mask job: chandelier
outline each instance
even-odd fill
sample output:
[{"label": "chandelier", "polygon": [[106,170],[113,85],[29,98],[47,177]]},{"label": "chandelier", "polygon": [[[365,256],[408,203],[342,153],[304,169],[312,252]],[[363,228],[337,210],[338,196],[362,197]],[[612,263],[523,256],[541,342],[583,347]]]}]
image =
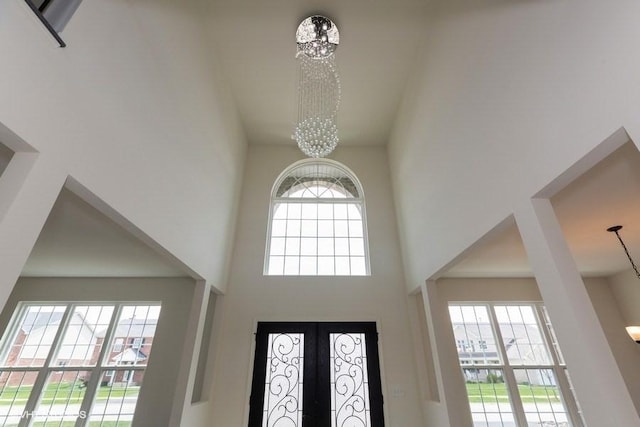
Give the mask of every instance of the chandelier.
[{"label": "chandelier", "polygon": [[336,26],[331,20],[322,16],[316,15],[305,19],[299,26],[296,33],[297,51],[296,56],[299,68],[297,94],[298,98],[298,119],[292,137],[297,143],[302,152],[310,157],[324,157],[331,153],[338,144],[337,121],[337,115],[340,99],[340,83],[334,54],[339,42],[339,34]]}]

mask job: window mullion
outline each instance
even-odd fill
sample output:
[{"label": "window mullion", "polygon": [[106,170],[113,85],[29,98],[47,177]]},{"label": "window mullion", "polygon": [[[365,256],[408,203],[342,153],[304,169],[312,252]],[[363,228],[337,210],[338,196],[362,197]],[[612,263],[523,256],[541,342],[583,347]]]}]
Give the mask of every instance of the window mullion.
[{"label": "window mullion", "polygon": [[114,309],[100,350],[96,364],[92,369],[94,374],[90,376],[89,381],[86,386],[85,394],[79,412],[81,414],[86,414],[85,418],[79,418],[76,427],[81,427],[85,426],[89,419],[88,415],[90,411],[102,374],[103,361],[105,356],[109,350],[110,344],[116,327],[117,321],[121,308],[121,304],[118,304]]},{"label": "window mullion", "polygon": [[[50,366],[53,355],[57,353],[61,339],[67,327],[67,324],[71,315],[73,308],[71,304],[68,304],[62,317],[60,322],[60,326],[56,332],[51,347],[34,383],[33,387],[26,404],[23,413],[26,414],[35,414],[36,407],[43,391],[44,384],[46,383],[47,376],[50,370]],[[23,416],[18,425],[20,427],[27,427],[31,421],[32,416]]]},{"label": "window mullion", "polygon": [[526,427],[527,423],[524,409],[513,370],[509,362],[504,345],[504,341],[494,309],[493,304],[489,304],[489,313],[490,319],[496,340],[496,345],[501,357],[503,373],[509,394],[511,399],[511,403],[516,421],[519,426]]}]

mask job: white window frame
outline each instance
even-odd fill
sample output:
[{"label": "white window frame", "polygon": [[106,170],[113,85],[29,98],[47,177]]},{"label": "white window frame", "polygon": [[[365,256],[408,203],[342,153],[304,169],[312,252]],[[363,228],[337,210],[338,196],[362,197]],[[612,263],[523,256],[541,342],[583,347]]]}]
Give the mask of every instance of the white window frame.
[{"label": "white window frame", "polygon": [[[328,159],[307,158],[294,163],[285,169],[278,177],[272,187],[269,210],[265,248],[265,255],[263,269],[263,275],[267,276],[282,277],[299,277],[303,276],[318,277],[363,277],[371,275],[366,209],[365,202],[365,198],[362,186],[356,175],[348,168],[344,165],[336,161]],[[275,207],[284,203],[301,204],[358,204],[361,214],[362,229],[364,248],[365,273],[362,275],[338,275],[340,274],[327,275],[317,274],[313,275],[297,274],[299,275],[275,274],[269,274],[269,263],[271,256],[270,252],[271,246],[273,218],[275,211]],[[340,171],[346,178],[350,179],[355,186],[358,193],[358,197],[340,198],[316,198],[294,197],[281,197],[277,196],[277,192],[284,180],[290,176],[295,170],[308,165],[312,165],[327,166]]]},{"label": "white window frame", "polygon": [[[90,379],[87,383],[85,393],[78,411],[75,427],[82,427],[88,425],[92,407],[103,376],[113,378],[116,373],[121,371],[128,372],[132,378],[135,371],[145,372],[147,365],[109,365],[107,357],[112,350],[111,345],[117,328],[122,308],[129,306],[162,306],[160,301],[136,301],[132,302],[112,301],[89,302],[75,301],[21,301],[16,305],[10,322],[0,341],[0,361],[5,360],[11,350],[11,346],[23,319],[23,313],[30,307],[42,305],[47,306],[66,306],[46,358],[41,366],[0,366],[0,371],[7,372],[37,372],[37,376],[17,427],[27,427],[31,425],[33,420],[30,414],[37,414],[40,397],[51,373],[66,371],[86,371]],[[110,306],[114,307],[100,350],[98,358],[94,366],[75,365],[67,363],[62,366],[51,364],[61,346],[75,309],[79,306]]]},{"label": "white window frame", "polygon": [[[552,334],[551,324],[544,312],[544,306],[543,302],[481,301],[476,302],[462,301],[449,301],[447,306],[486,306],[491,327],[496,343],[497,351],[501,359],[499,363],[482,364],[478,363],[466,364],[458,360],[461,371],[471,368],[480,370],[484,369],[502,370],[505,385],[506,385],[514,418],[517,426],[526,427],[528,426],[514,371],[520,369],[548,369],[553,371],[561,396],[564,405],[572,427],[584,427],[584,423],[580,409],[569,381],[566,364],[562,361],[558,353],[559,347]],[[535,365],[529,364],[511,365],[507,356],[502,335],[494,308],[498,306],[523,306],[532,307],[545,345],[551,362],[547,365]],[[454,345],[458,345],[454,336]]]}]

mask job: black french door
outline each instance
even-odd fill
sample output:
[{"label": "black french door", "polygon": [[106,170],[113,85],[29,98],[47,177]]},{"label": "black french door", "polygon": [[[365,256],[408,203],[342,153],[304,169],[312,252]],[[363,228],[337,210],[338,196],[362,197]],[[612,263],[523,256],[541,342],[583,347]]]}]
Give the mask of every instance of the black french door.
[{"label": "black french door", "polygon": [[376,326],[374,322],[259,322],[257,330],[252,389],[250,401],[249,427],[276,427],[283,425],[290,427],[344,427],[349,426],[384,427],[382,396]]}]

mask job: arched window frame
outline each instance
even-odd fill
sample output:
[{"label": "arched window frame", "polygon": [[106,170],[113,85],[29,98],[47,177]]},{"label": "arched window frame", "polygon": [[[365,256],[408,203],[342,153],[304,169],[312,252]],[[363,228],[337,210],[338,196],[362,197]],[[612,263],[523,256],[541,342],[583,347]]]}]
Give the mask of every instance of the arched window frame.
[{"label": "arched window frame", "polygon": [[[294,163],[285,169],[276,179],[272,188],[269,212],[263,274],[274,276],[319,276],[323,277],[340,276],[367,276],[371,275],[365,198],[362,186],[356,175],[346,166],[334,160],[309,158]],[[364,272],[360,274],[337,274],[334,269],[334,274],[320,274],[316,270],[316,274],[306,274],[298,272],[298,274],[286,274],[283,269],[283,274],[269,274],[269,266],[271,255],[271,247],[275,208],[284,203],[317,204],[355,204],[361,215],[362,234],[364,249]],[[315,166],[334,171],[352,185],[351,191],[347,190],[349,194],[344,197],[298,197],[284,196],[278,193],[286,179],[293,177],[296,172],[304,168],[312,167]],[[333,254],[334,260],[337,256]],[[349,257],[354,256],[350,253]],[[292,185],[288,190],[294,187]],[[316,259],[320,256],[316,255]]]}]

